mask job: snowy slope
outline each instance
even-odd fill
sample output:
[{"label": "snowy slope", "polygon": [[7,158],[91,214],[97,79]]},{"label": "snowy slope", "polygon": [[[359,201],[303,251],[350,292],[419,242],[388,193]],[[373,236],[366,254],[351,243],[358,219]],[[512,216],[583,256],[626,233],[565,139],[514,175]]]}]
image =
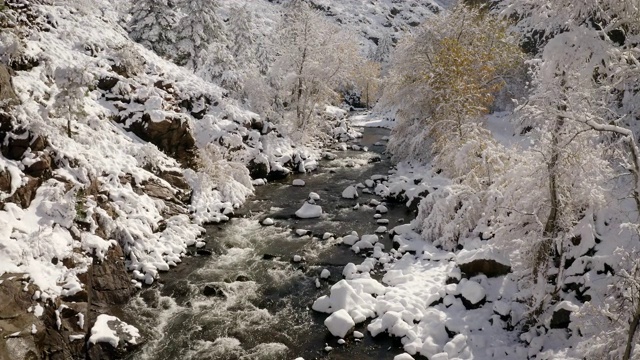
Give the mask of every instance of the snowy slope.
[{"label": "snowy slope", "polygon": [[[76,276],[92,261],[86,256],[94,251],[100,258],[115,241],[122,246],[128,259],[127,266],[137,280],[149,284],[163,271],[179,262],[187,247],[195,244],[202,229],[198,223],[224,221],[253,191],[247,165],[261,162],[266,169],[283,169],[283,162],[311,157],[313,153],[268,129],[258,116],[225,97],[225,90],[204,81],[188,71],[164,60],[131,40],[121,25],[121,14],[107,1],[70,3],[16,5],[5,20],[14,31],[4,33],[0,41],[6,60],[16,69],[11,81],[20,103],[11,109],[5,125],[11,130],[3,134],[5,150],[0,158],[0,175],[9,174],[10,186],[0,192],[0,272],[28,273],[46,296],[71,295],[82,288]],[[55,260],[73,256],[86,265],[71,270]],[[31,146],[24,153],[12,153],[24,139]],[[68,112],[71,117],[71,138],[67,133]],[[21,195],[29,184],[34,194]],[[79,94],[69,90],[79,83]]]},{"label": "snowy slope", "polygon": [[[357,36],[357,40],[362,47],[363,53],[367,54],[375,48],[379,40],[387,34],[395,41],[399,40],[405,32],[410,32],[431,16],[453,5],[456,0],[336,0],[307,0],[309,4],[339,26],[353,32]],[[256,26],[256,32],[267,37],[264,41],[268,41],[268,34],[272,32],[288,1],[284,0],[259,0],[255,1],[232,0],[220,2],[223,9],[221,13],[226,19],[232,9],[246,5],[253,13]]]}]

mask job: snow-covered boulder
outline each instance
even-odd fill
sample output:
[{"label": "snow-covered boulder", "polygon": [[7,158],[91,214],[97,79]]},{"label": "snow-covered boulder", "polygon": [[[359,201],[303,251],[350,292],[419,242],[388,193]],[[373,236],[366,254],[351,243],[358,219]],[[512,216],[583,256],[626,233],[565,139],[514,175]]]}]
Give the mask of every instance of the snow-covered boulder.
[{"label": "snow-covered boulder", "polygon": [[316,218],[320,217],[322,214],[322,210],[321,206],[312,204],[307,202],[305,202],[301,208],[295,212],[295,215],[299,218],[303,219]]},{"label": "snow-covered boulder", "polygon": [[342,193],[342,197],[348,199],[355,199],[359,197],[356,186],[353,185],[349,185]]},{"label": "snow-covered boulder", "polygon": [[481,285],[474,281],[467,281],[465,282],[461,282],[458,286],[463,303],[467,309],[474,309],[479,307],[483,305],[486,300],[486,294],[485,290]]},{"label": "snow-covered boulder", "polygon": [[331,334],[338,337],[343,338],[356,326],[354,321],[346,310],[342,309],[335,312],[328,317],[324,322]]},{"label": "snow-covered boulder", "polygon": [[100,314],[97,318],[95,323],[91,329],[91,334],[88,341],[90,345],[94,345],[98,343],[106,343],[117,349],[119,345],[128,344],[135,345],[139,343],[141,336],[137,328],[122,321],[117,317],[104,314]]},{"label": "snow-covered boulder", "polygon": [[393,360],[416,360],[410,354],[404,353],[399,355],[398,355],[393,358]]},{"label": "snow-covered boulder", "polygon": [[384,214],[388,212],[388,208],[386,206],[382,205],[378,205],[375,210],[376,210],[377,213]]},{"label": "snow-covered boulder", "polygon": [[260,223],[264,226],[269,226],[274,225],[275,222],[274,221],[272,218],[266,218]]},{"label": "snow-covered boulder", "polygon": [[456,261],[461,271],[469,278],[481,274],[491,277],[503,276],[511,272],[511,268],[509,260],[495,248],[486,246],[479,249],[471,250],[463,250],[458,253]]},{"label": "snow-covered boulder", "polygon": [[323,269],[320,275],[320,276],[322,279],[326,279],[330,277],[330,275],[331,275],[329,270],[327,269]]}]

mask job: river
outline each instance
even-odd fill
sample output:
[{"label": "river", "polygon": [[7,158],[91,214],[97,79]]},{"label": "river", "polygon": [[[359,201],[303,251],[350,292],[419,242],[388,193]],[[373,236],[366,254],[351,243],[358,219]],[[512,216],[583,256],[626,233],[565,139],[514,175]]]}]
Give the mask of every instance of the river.
[{"label": "river", "polygon": [[[402,352],[399,342],[382,334],[373,340],[366,332],[366,322],[355,328],[366,335],[361,341],[349,336],[341,346],[322,324],[327,315],[314,312],[309,308],[315,299],[328,293],[331,285],[342,279],[342,268],[350,262],[358,264],[365,258],[334,240],[322,240],[323,234],[328,232],[341,236],[356,230],[360,235],[373,234],[378,225],[373,216],[375,212],[368,207],[354,208],[357,203],[363,204],[379,197],[361,192],[358,200],[343,199],[340,194],[347,186],[362,182],[376,174],[387,175],[392,164],[384,152],[384,147],[377,145],[389,132],[385,129],[365,128],[357,144],[368,147],[369,151],[332,151],[337,157],[333,160],[322,160],[318,170],[313,173],[294,175],[307,183],[304,187],[291,186],[292,178],[256,188],[256,194],[228,223],[208,226],[205,240],[212,255],[186,257],[181,265],[162,275],[157,284],[141,292],[125,309],[126,317],[139,326],[148,339],[141,349],[131,355],[132,359],[293,359],[391,359]],[[322,206],[324,215],[317,219],[300,220],[293,216],[311,192],[315,192],[322,198],[316,203]],[[408,220],[411,216],[402,205],[388,204],[389,212],[383,217],[390,220],[389,228]],[[262,226],[261,221],[267,217],[275,219],[275,226]],[[392,246],[386,233],[381,240],[387,250]],[[319,279],[323,268],[331,272],[329,279]],[[312,235],[298,236],[296,229],[309,230]],[[293,262],[295,254],[304,257],[304,262]]]}]

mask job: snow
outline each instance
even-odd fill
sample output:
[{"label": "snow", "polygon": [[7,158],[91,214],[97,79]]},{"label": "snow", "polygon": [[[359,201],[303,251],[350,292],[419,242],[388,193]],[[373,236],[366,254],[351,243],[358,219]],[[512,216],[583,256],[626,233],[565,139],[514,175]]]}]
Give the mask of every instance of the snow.
[{"label": "snow", "polygon": [[91,329],[91,334],[89,338],[89,343],[94,344],[102,342],[107,343],[114,347],[117,347],[120,340],[121,340],[118,336],[116,330],[112,329],[109,324],[119,330],[124,334],[128,334],[128,338],[122,340],[133,344],[137,344],[137,341],[140,336],[138,329],[131,325],[125,323],[118,319],[117,317],[104,314],[100,314],[97,318],[95,323]]},{"label": "snow", "polygon": [[402,354],[401,354],[394,357],[393,360],[416,360],[412,356],[406,353]]},{"label": "snow", "polygon": [[350,185],[344,190],[343,191],[341,196],[344,198],[349,199],[355,199],[359,197],[356,186],[352,185]]},{"label": "snow", "polygon": [[322,214],[322,210],[321,206],[312,204],[308,203],[310,202],[305,202],[301,208],[295,212],[295,215],[299,218],[304,219],[317,218],[321,216]]},{"label": "snow", "polygon": [[266,218],[260,223],[265,226],[269,226],[274,225],[275,222],[274,221],[272,218]]},{"label": "snow", "polygon": [[314,192],[310,192],[308,196],[308,200],[319,201],[321,196]]},{"label": "snow", "polygon": [[301,179],[294,179],[292,183],[292,186],[296,186],[300,187],[305,186],[305,181]]},{"label": "snow", "polygon": [[298,236],[304,236],[308,234],[309,232],[309,230],[303,229],[296,229],[295,231]]},{"label": "snow", "polygon": [[320,275],[321,278],[324,279],[328,279],[330,276],[331,275],[329,270],[327,269],[323,269]]},{"label": "snow", "polygon": [[375,210],[377,210],[375,211],[381,214],[384,214],[388,212],[388,210],[386,206],[382,205],[378,205]]},{"label": "snow", "polygon": [[364,338],[364,334],[359,331],[354,331],[353,334],[354,338],[359,339]]},{"label": "snow", "polygon": [[355,325],[354,321],[346,310],[342,309],[335,312],[328,317],[324,322],[325,325],[333,336],[344,338],[348,333]]},{"label": "snow", "polygon": [[387,227],[385,226],[379,226],[375,231],[375,233],[385,233],[387,231]]}]

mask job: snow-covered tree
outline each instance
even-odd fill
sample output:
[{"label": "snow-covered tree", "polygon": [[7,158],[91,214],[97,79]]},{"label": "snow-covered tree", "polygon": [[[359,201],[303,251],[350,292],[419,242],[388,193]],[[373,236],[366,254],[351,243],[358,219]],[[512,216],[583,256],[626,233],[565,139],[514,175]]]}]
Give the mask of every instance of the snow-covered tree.
[{"label": "snow-covered tree", "polygon": [[351,69],[354,64],[353,59],[357,57],[357,50],[349,35],[329,23],[319,14],[302,1],[294,1],[290,5],[278,29],[278,37],[276,41],[276,57],[270,75],[279,83],[280,95],[286,105],[286,112],[292,115],[289,123],[295,129],[303,133],[315,131],[320,124],[316,120],[315,114],[316,106],[328,102],[333,97],[337,96],[334,90],[344,77],[351,73]]},{"label": "snow-covered tree", "polygon": [[231,53],[234,57],[238,65],[242,67],[246,67],[248,63],[253,63],[255,58],[255,36],[253,33],[253,16],[246,4],[240,8],[232,8],[227,27],[229,36],[231,41]]},{"label": "snow-covered tree", "polygon": [[[595,211],[605,198],[607,181],[611,181],[613,169],[631,174],[629,191],[636,204],[636,211],[627,215],[636,228],[640,205],[640,159],[635,133],[639,106],[638,91],[640,70],[637,45],[640,38],[640,8],[635,0],[575,1],[563,0],[543,3],[530,0],[504,0],[501,10],[504,15],[517,20],[516,28],[524,35],[536,34],[538,56],[533,62],[534,78],[530,97],[519,110],[523,124],[532,129],[536,140],[526,161],[529,175],[534,173],[540,186],[512,184],[503,194],[512,198],[509,206],[523,214],[528,223],[537,222],[530,234],[538,234],[529,241],[522,242],[529,251],[529,263],[524,262],[522,276],[529,276],[533,284],[528,290],[534,315],[539,315],[548,309],[563,281],[563,263],[571,232],[577,222]],[[631,338],[635,332],[633,316],[627,316],[624,321],[628,321]],[[550,289],[548,279],[552,275],[557,285]],[[518,208],[516,204],[528,204],[528,209]],[[524,190],[533,195],[521,195]],[[629,358],[626,350],[623,358]]]},{"label": "snow-covered tree", "polygon": [[380,63],[385,64],[389,61],[390,55],[393,48],[393,41],[389,32],[384,32],[382,36],[378,41],[377,46],[370,56],[372,60]]},{"label": "snow-covered tree", "polygon": [[[458,6],[449,13],[442,14],[425,23],[418,33],[403,40],[397,49],[390,69],[389,80],[381,101],[382,106],[396,110],[397,125],[389,149],[397,159],[417,158],[424,160],[431,154],[438,154],[451,141],[465,142],[468,134],[464,125],[474,121],[487,112],[493,103],[495,93],[502,88],[506,81],[504,75],[520,64],[522,59],[516,46],[508,41],[505,31],[505,25],[490,16],[465,6]],[[459,174],[447,174],[454,177]]]},{"label": "snow-covered tree", "polygon": [[255,49],[255,53],[256,65],[259,72],[263,75],[267,74],[272,64],[273,60],[271,53],[271,49],[265,44],[268,39],[264,38],[260,41],[258,41]]},{"label": "snow-covered tree", "polygon": [[175,29],[178,19],[178,15],[174,4],[172,0],[141,0],[134,2],[130,11],[131,17],[129,24],[129,32],[132,39],[153,50],[160,55],[166,57],[170,57],[175,49],[176,36]]},{"label": "snow-covered tree", "polygon": [[378,100],[382,83],[380,78],[381,74],[381,67],[379,63],[372,61],[362,61],[360,66],[358,66],[354,69],[355,73],[353,76],[355,84],[360,92],[361,97],[361,101],[367,109]]},{"label": "snow-covered tree", "polygon": [[228,44],[223,23],[216,12],[219,7],[217,0],[181,0],[179,6],[184,14],[177,25],[178,30],[176,36],[177,44],[177,54],[175,58],[175,62],[180,65],[184,65],[196,69],[205,57],[202,52],[206,52],[210,55],[216,53],[208,47],[214,43],[222,45],[215,47],[216,51],[229,45]]},{"label": "snow-covered tree", "polygon": [[66,133],[69,138],[73,136],[72,124],[73,120],[85,114],[83,104],[91,77],[86,70],[77,66],[71,66],[67,67],[61,67],[54,70],[54,78],[59,92],[55,95],[54,102],[55,117],[66,119]]}]

